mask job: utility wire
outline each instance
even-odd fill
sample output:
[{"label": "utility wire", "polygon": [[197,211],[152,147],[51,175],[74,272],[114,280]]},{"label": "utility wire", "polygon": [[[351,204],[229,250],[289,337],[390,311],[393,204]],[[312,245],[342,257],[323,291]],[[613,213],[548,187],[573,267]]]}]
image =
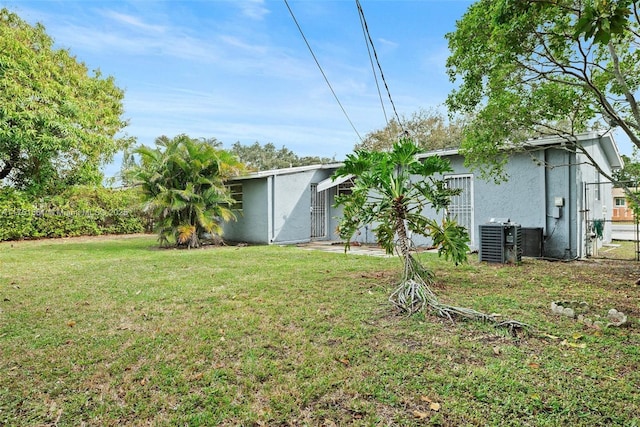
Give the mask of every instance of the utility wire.
[{"label": "utility wire", "polygon": [[387,115],[377,75],[373,61],[370,44],[367,38],[366,22],[365,22],[363,14],[359,12],[359,16],[367,50],[377,90],[386,124],[388,125],[389,121]]},{"label": "utility wire", "polygon": [[294,14],[287,0],[283,0],[305,43],[314,60],[325,80],[334,97],[351,126],[362,143],[363,139],[355,127],[353,123],[342,104],[338,98],[326,75],[319,62],[311,47]]},{"label": "utility wire", "polygon": [[370,34],[364,13],[359,0],[356,0],[356,5],[362,21],[364,25],[363,29],[364,29],[375,58],[380,74],[380,76],[384,84],[390,102],[393,108],[394,113],[398,122],[404,133],[404,129],[402,123],[398,114],[394,103],[392,99],[390,91],[382,70],[373,41]]}]

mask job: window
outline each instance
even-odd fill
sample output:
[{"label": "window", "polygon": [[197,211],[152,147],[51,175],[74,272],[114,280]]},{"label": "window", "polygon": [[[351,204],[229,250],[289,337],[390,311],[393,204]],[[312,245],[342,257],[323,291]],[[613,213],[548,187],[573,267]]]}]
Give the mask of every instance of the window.
[{"label": "window", "polygon": [[474,234],[473,199],[473,175],[452,175],[445,177],[448,189],[456,189],[460,190],[460,194],[452,197],[447,211],[449,219],[454,219],[459,225],[464,226],[469,234],[471,243],[473,243]]},{"label": "window", "polygon": [[230,206],[230,209],[236,210],[240,211],[243,210],[243,187],[241,183],[235,183],[233,184],[227,184],[226,186],[229,191],[230,196],[235,202]]},{"label": "window", "polygon": [[615,200],[615,206],[618,207],[622,207],[626,206],[626,202],[625,198],[621,197],[616,197]]},{"label": "window", "polygon": [[349,179],[343,183],[339,184],[337,188],[337,195],[348,195],[352,194],[352,190],[354,183],[353,184],[353,179]]}]

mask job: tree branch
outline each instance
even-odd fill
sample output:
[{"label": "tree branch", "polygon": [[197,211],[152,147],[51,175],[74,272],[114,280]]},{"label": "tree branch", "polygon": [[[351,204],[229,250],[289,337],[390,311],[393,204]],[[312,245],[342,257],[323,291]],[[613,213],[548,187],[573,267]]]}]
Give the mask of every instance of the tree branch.
[{"label": "tree branch", "polygon": [[638,105],[635,98],[633,94],[630,90],[628,85],[620,69],[619,58],[612,42],[610,40],[607,46],[612,59],[613,65],[613,73],[618,83],[619,83],[623,90],[625,98],[629,104],[633,115],[635,119],[636,123],[640,124],[640,110],[638,109]]},{"label": "tree branch", "polygon": [[12,171],[19,160],[20,153],[19,149],[14,147],[9,154],[9,159],[4,161],[4,165],[0,171],[0,180],[5,179]]}]

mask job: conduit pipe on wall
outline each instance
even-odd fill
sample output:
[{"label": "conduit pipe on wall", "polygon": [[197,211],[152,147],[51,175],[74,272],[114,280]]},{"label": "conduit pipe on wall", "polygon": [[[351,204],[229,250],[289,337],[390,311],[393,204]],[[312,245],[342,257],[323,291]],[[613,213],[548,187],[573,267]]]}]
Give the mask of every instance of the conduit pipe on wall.
[{"label": "conduit pipe on wall", "polygon": [[274,216],[275,212],[274,203],[274,189],[275,191],[274,178],[276,178],[272,175],[267,177],[267,217],[268,241],[271,245],[275,238],[274,223]]}]

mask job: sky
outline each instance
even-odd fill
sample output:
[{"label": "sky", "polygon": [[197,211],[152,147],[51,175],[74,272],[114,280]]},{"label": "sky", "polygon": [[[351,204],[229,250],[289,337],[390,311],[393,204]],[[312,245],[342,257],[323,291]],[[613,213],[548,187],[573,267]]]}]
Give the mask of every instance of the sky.
[{"label": "sky", "polygon": [[[382,107],[355,0],[288,0],[289,5],[322,70],[316,64],[284,0],[164,0],[110,0],[0,0],[0,7],[6,7],[31,24],[42,23],[59,48],[67,49],[90,68],[115,77],[116,85],[125,90],[125,117],[129,122],[126,133],[137,138],[137,144],[152,145],[157,137],[185,134],[195,138],[216,138],[226,149],[238,141],[246,145],[256,142],[285,146],[300,156],[332,157],[341,161],[367,133],[383,128],[395,111],[404,118],[421,109],[446,111],[443,104],[454,83],[450,82],[445,65],[449,52],[444,34],[455,30],[455,24],[473,2],[464,0],[361,0],[361,4],[392,101],[392,105],[379,77],[384,103]],[[114,176],[120,168],[121,157],[117,156],[105,169],[105,176]]]}]

